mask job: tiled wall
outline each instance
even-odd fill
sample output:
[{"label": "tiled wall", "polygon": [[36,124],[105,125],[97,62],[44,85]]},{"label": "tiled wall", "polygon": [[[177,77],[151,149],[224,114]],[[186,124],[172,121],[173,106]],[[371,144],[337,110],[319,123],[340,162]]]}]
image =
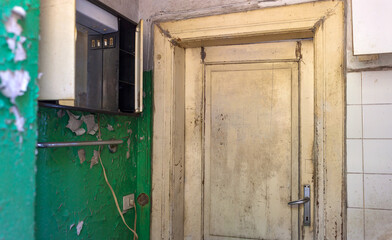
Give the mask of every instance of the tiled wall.
[{"label": "tiled wall", "polygon": [[354,240],[392,239],[392,71],[371,71],[367,72],[353,72],[347,74],[347,202],[348,206],[347,213],[347,239]]}]

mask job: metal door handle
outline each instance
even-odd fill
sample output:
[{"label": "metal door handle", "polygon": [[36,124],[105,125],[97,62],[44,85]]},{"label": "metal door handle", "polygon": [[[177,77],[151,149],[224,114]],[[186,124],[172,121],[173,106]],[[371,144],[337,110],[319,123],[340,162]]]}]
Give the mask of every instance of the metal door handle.
[{"label": "metal door handle", "polygon": [[303,222],[304,226],[309,226],[311,225],[310,208],[310,185],[304,185],[304,198],[295,201],[291,201],[287,204],[290,205],[299,205],[304,204],[304,213]]},{"label": "metal door handle", "polygon": [[309,197],[305,197],[305,198],[294,201],[289,202],[288,205],[297,205],[304,204],[310,201],[310,198]]}]

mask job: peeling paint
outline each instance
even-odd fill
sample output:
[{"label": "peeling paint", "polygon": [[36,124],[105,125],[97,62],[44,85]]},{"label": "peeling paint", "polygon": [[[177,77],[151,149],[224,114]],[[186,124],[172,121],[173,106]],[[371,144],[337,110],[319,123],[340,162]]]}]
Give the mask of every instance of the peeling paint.
[{"label": "peeling paint", "polygon": [[83,227],[84,221],[80,221],[77,226],[76,228],[77,230],[77,235],[79,236],[81,232]]},{"label": "peeling paint", "polygon": [[88,134],[93,135],[95,134],[98,129],[98,125],[95,121],[95,116],[91,114],[83,116],[82,116],[81,120],[86,124],[87,128],[87,130]]},{"label": "peeling paint", "polygon": [[93,135],[95,135],[98,130],[98,124],[95,124],[92,130],[88,132],[88,134]]},{"label": "peeling paint", "polygon": [[80,136],[84,134],[85,132],[86,134],[86,130],[84,128],[80,128],[74,131],[74,133],[78,136]]},{"label": "peeling paint", "polygon": [[[0,172],[0,179],[3,185],[0,189],[1,200],[0,213],[0,239],[34,239],[34,202],[36,190],[36,150],[35,146],[37,137],[37,107],[38,87],[35,81],[38,73],[38,56],[39,18],[40,2],[36,0],[23,1],[18,0],[0,1],[0,117],[0,139],[2,139],[0,146],[2,157],[2,164]],[[28,46],[25,50],[22,46]]]},{"label": "peeling paint", "polygon": [[12,13],[5,24],[5,25],[7,32],[12,33],[19,36],[20,35],[21,35],[23,29],[22,28],[18,23],[18,19],[19,20],[25,17],[26,17],[26,12],[23,8],[19,6],[15,6],[12,10]]},{"label": "peeling paint", "polygon": [[30,76],[28,72],[24,70],[17,70],[15,71],[8,70],[4,71],[0,71],[0,76],[1,80],[0,89],[3,95],[9,98],[13,104],[15,104],[15,100],[18,96],[22,96],[27,90],[27,87],[30,80]]},{"label": "peeling paint", "polygon": [[96,150],[94,150],[94,153],[92,159],[91,157],[90,170],[94,165],[98,164],[99,156],[100,153]]},{"label": "peeling paint", "polygon": [[67,111],[68,116],[74,118],[74,119],[78,119],[81,117],[77,115],[76,115],[71,112],[67,110],[66,113]]},{"label": "peeling paint", "polygon": [[[115,209],[115,204],[102,174],[102,169],[99,165],[90,168],[95,149],[100,154],[104,165],[107,171],[107,176],[121,204],[122,196],[133,193],[137,196],[144,191],[150,198],[150,157],[150,144],[147,132],[151,129],[152,106],[151,101],[151,74],[145,77],[145,85],[148,92],[145,101],[145,111],[140,117],[99,114],[93,114],[101,127],[100,131],[103,140],[116,139],[124,140],[123,144],[118,145],[117,153],[111,153],[107,146],[102,146],[100,153],[97,146],[90,146],[70,148],[40,149],[37,159],[38,170],[37,174],[36,221],[36,232],[35,239],[59,239],[132,239],[133,235],[123,224]],[[69,121],[68,116],[60,118],[58,116],[59,109],[40,107],[38,120],[39,130],[38,141],[95,141],[99,132],[94,136],[87,134],[78,136],[65,127]],[[149,239],[150,213],[151,204],[149,203],[143,207],[137,204],[137,232],[140,239]],[[130,226],[134,226],[134,209],[131,209],[124,217]],[[85,149],[85,162],[80,165],[79,150]],[[76,225],[83,220],[83,229],[77,237]],[[89,115],[90,113],[75,111],[71,112],[81,120],[82,115]],[[108,124],[114,127],[114,132],[107,129]],[[145,141],[139,142],[141,136],[145,137]],[[87,126],[83,123],[81,127],[87,130]],[[69,229],[72,223],[75,223],[71,231]],[[129,158],[125,158],[128,150]]]},{"label": "peeling paint", "polygon": [[26,52],[24,48],[23,49],[23,44],[26,40],[26,38],[24,37],[20,37],[18,42],[16,37],[12,38],[8,38],[7,41],[8,46],[14,55],[14,62],[22,61],[26,59]]},{"label": "peeling paint", "polygon": [[9,38],[7,38],[7,43],[9,48],[12,52],[14,55],[14,62],[22,61],[26,59],[26,52],[24,48],[23,49],[23,44],[26,40],[26,37],[21,36],[23,29],[18,23],[18,20],[25,17],[26,13],[24,9],[23,8],[19,6],[15,6],[12,11],[12,13],[5,24],[6,30],[9,33],[13,33],[14,35],[13,37]]},{"label": "peeling paint", "polygon": [[73,114],[69,111],[67,109],[67,113],[69,117],[68,124],[67,123],[66,128],[70,129],[72,132],[77,133],[75,134],[79,136],[83,134],[84,134],[85,130],[83,128],[84,132],[80,130],[82,128],[80,128],[83,122],[82,120],[79,120],[80,116],[77,116]]},{"label": "peeling paint", "polygon": [[112,125],[108,124],[107,127],[108,130],[110,131],[114,131],[114,129]]},{"label": "peeling paint", "polygon": [[11,112],[14,114],[15,118],[15,126],[18,128],[16,129],[20,132],[23,132],[24,130],[25,119],[21,116],[17,107],[14,106],[10,108],[10,112]]},{"label": "peeling paint", "polygon": [[78,152],[78,156],[80,160],[80,164],[84,164],[83,163],[86,159],[85,154],[85,150],[83,149],[79,149]]}]

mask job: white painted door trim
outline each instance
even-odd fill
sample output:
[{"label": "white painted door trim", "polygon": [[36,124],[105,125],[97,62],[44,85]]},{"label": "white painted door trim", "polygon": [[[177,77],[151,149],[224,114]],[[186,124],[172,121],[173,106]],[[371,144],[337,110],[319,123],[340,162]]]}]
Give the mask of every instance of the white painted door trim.
[{"label": "white painted door trim", "polygon": [[154,109],[153,138],[151,239],[184,239],[183,227],[184,195],[184,89],[184,80],[185,48],[190,47],[211,46],[304,38],[313,38],[315,53],[315,137],[314,150],[316,185],[315,197],[317,202],[314,216],[315,232],[314,239],[345,239],[345,200],[344,175],[345,143],[344,139],[345,127],[345,100],[344,55],[344,19],[343,2],[327,1],[320,1],[311,3],[263,9],[253,11],[154,24]]}]

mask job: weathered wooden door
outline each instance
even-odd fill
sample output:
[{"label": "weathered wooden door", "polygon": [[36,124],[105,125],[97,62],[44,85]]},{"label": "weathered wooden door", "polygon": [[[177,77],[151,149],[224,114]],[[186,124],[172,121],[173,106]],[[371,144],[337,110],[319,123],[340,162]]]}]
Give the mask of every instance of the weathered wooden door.
[{"label": "weathered wooden door", "polygon": [[307,227],[303,226],[303,206],[289,206],[287,202],[303,198],[303,185],[308,184],[313,188],[313,172],[312,147],[314,134],[313,111],[313,57],[311,40],[302,42],[284,42],[186,49],[186,65],[185,104],[186,108],[185,187],[185,239],[297,239],[311,237],[311,226]]}]

